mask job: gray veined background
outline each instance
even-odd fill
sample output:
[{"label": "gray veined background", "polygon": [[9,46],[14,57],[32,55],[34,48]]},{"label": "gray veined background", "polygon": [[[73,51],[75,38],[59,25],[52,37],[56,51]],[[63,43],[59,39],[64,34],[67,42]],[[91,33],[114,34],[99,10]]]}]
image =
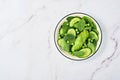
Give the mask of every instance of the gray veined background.
[{"label": "gray veined background", "polygon": [[[120,75],[120,61],[119,63],[120,57],[119,55],[120,51],[120,37],[119,39],[120,31],[120,8],[119,10],[120,4],[119,6],[120,1],[118,0],[0,0],[0,80],[119,80],[120,78],[119,73]],[[92,57],[84,61],[73,61],[68,59],[61,55],[57,49],[56,48],[54,42],[54,32],[56,25],[61,18],[68,14],[75,12],[81,12],[86,13],[90,15],[96,19],[100,25],[102,29],[103,35],[103,39],[102,44],[98,52]]]}]

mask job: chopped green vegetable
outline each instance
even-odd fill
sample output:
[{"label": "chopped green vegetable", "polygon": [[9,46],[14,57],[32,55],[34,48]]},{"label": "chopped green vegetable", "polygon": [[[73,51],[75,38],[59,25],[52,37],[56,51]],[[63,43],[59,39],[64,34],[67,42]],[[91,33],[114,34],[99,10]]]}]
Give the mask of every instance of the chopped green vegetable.
[{"label": "chopped green vegetable", "polygon": [[80,18],[73,18],[70,22],[70,27],[73,27],[74,24],[80,20]]},{"label": "chopped green vegetable", "polygon": [[68,52],[69,52],[70,48],[69,44],[67,44],[67,43],[64,39],[60,39],[59,41],[58,39],[58,45],[64,50]]},{"label": "chopped green vegetable", "polygon": [[85,22],[84,19],[80,19],[77,23],[74,24],[74,27],[78,29],[80,31],[82,31],[83,30],[85,26]]},{"label": "chopped green vegetable", "polygon": [[74,42],[75,38],[75,36],[71,34],[67,34],[68,35],[65,35],[64,39],[66,40],[64,41]]},{"label": "chopped green vegetable", "polygon": [[88,27],[83,28],[89,31],[91,31],[92,28],[90,26],[86,26]]},{"label": "chopped green vegetable", "polygon": [[96,47],[93,43],[89,42],[88,45],[88,47],[92,50],[92,54],[93,52],[94,54]]},{"label": "chopped green vegetable", "polygon": [[65,19],[69,22],[74,18],[81,18],[78,16],[70,16]]},{"label": "chopped green vegetable", "polygon": [[75,29],[72,28],[68,30],[67,34],[71,34],[75,36],[76,36],[76,32]]},{"label": "chopped green vegetable", "polygon": [[76,18],[74,16],[70,16],[66,18],[69,23],[73,18]]},{"label": "chopped green vegetable", "polygon": [[94,40],[98,41],[98,36],[95,32],[91,31],[90,34],[90,38],[92,39],[96,39]]},{"label": "chopped green vegetable", "polygon": [[76,51],[72,53],[73,55],[79,57],[80,58],[84,58],[90,55],[91,54],[91,50],[89,48],[85,48],[83,49],[79,50],[81,51]]},{"label": "chopped green vegetable", "polygon": [[92,29],[92,31],[94,31],[98,36],[99,34],[99,33],[97,29]]},{"label": "chopped green vegetable", "polygon": [[85,30],[79,34],[75,41],[75,45],[72,46],[72,51],[74,51],[79,50],[82,46],[84,42],[85,42],[89,35],[88,31],[86,30]]},{"label": "chopped green vegetable", "polygon": [[96,29],[96,26],[92,19],[87,16],[84,16],[83,19],[87,22],[85,23],[90,24],[90,26],[94,29]]},{"label": "chopped green vegetable", "polygon": [[69,23],[65,22],[61,25],[60,31],[60,35],[63,36],[67,33],[69,26],[68,28],[68,24]]}]

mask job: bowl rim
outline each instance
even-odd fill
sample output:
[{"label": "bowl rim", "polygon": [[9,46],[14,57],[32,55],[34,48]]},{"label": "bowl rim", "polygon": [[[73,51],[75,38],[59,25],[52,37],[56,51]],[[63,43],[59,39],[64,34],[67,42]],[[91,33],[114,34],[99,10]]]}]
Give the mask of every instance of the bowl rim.
[{"label": "bowl rim", "polygon": [[[72,12],[74,13],[70,13],[66,15],[62,18],[60,19],[55,28],[54,33],[54,42],[57,49],[63,56],[71,60],[78,61],[86,60],[87,59],[91,57],[96,54],[96,53],[99,49],[102,43],[102,31],[100,26],[98,22],[91,16],[85,13],[79,12]],[[98,26],[100,31],[101,37],[100,42],[98,46],[98,47],[93,54],[85,58],[74,59],[69,57],[64,54],[64,52],[60,51],[60,50],[57,45],[58,45],[56,41],[56,34],[57,28],[58,28],[61,21],[67,17],[71,15],[71,16],[75,14],[82,14],[88,16],[94,20]]]}]

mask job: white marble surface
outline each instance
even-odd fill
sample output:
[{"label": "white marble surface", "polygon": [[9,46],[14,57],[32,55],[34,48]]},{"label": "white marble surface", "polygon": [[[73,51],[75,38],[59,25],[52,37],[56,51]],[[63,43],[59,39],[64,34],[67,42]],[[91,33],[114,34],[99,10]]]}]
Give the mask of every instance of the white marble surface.
[{"label": "white marble surface", "polygon": [[[120,51],[120,8],[119,10],[120,4],[120,0],[0,0],[0,80],[120,80],[120,55],[119,57]],[[101,26],[103,35],[102,44],[99,50],[95,55],[88,59],[83,61],[75,61],[68,59],[62,55],[60,53],[57,49],[54,43],[54,32],[56,25],[61,18],[68,14],[75,12],[81,12],[86,13],[92,16],[97,20],[100,25]]]}]

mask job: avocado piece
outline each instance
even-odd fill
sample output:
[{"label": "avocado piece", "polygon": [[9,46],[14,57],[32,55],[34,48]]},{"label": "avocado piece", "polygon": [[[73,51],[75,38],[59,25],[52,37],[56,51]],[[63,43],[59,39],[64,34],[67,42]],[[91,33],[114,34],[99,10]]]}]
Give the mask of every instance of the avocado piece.
[{"label": "avocado piece", "polygon": [[69,28],[67,34],[71,34],[75,36],[76,36],[76,32],[75,29],[71,28],[70,30]]},{"label": "avocado piece", "polygon": [[97,29],[92,29],[92,31],[94,31],[98,36],[99,34],[99,33]]},{"label": "avocado piece", "polygon": [[88,31],[87,30],[83,30],[78,36],[75,41],[75,43],[72,47],[72,51],[75,51],[80,49],[85,41],[86,41],[89,35]]},{"label": "avocado piece", "polygon": [[70,51],[70,45],[68,44],[67,43],[64,39],[59,39],[58,42],[58,44],[61,48],[62,49],[68,52]]},{"label": "avocado piece", "polygon": [[73,27],[74,24],[80,20],[80,18],[76,18],[78,17],[74,18],[70,21],[70,27]]},{"label": "avocado piece", "polygon": [[73,55],[79,57],[80,58],[84,58],[88,57],[91,53],[91,49],[87,48],[83,48],[85,49],[81,49],[80,51],[76,51],[72,53]]},{"label": "avocado piece", "polygon": [[88,44],[88,49],[89,47],[92,51],[92,53],[94,53],[96,49],[96,47],[93,43],[89,42],[88,42],[87,46]]},{"label": "avocado piece", "polygon": [[91,31],[90,34],[90,38],[94,40],[98,41],[99,38],[97,34],[93,31]]}]

